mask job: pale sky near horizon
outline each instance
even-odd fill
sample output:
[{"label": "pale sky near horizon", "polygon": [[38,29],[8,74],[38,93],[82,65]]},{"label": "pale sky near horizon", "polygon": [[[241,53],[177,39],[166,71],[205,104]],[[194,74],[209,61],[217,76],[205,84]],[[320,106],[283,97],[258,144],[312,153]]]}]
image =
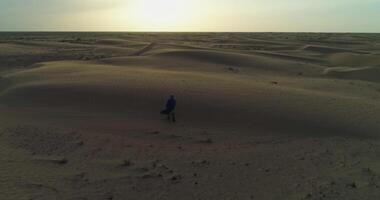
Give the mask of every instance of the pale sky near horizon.
[{"label": "pale sky near horizon", "polygon": [[0,31],[196,31],[257,32],[275,31],[282,32],[380,32],[380,0],[0,0]]}]

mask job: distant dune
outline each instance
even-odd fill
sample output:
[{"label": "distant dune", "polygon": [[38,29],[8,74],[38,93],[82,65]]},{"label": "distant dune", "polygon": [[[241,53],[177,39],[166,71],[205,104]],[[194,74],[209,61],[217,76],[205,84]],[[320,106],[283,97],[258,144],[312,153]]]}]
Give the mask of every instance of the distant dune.
[{"label": "distant dune", "polygon": [[302,48],[302,50],[307,51],[311,51],[316,52],[321,54],[336,53],[346,52],[359,53],[365,53],[367,52],[354,50],[348,49],[338,48],[325,46],[307,45],[306,46]]},{"label": "distant dune", "polygon": [[339,53],[337,54],[333,54],[329,56],[328,60],[333,64],[337,66],[350,66],[354,67],[371,66],[379,66],[380,61],[380,57],[375,55],[366,55],[350,53]]},{"label": "distant dune", "polygon": [[344,79],[360,80],[372,82],[378,82],[380,81],[378,77],[380,76],[380,67],[360,67],[356,68],[350,67],[332,67],[334,68],[329,68],[325,70],[325,74],[331,77],[339,78]]}]

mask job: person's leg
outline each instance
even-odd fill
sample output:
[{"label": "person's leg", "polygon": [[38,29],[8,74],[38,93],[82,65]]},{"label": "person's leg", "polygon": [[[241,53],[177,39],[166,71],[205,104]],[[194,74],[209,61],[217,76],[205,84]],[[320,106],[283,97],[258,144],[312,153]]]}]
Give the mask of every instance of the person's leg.
[{"label": "person's leg", "polygon": [[162,115],[166,115],[167,116],[167,120],[170,120],[170,111],[167,109],[166,109],[162,111],[161,112]]},{"label": "person's leg", "polygon": [[176,119],[175,112],[172,112],[171,116],[172,114],[172,121],[175,122],[176,122]]}]

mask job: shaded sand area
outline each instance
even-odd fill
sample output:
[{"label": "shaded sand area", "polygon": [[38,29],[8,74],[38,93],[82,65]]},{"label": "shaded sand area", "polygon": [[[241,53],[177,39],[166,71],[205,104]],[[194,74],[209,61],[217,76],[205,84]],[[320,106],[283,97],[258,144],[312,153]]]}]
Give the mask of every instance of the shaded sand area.
[{"label": "shaded sand area", "polygon": [[[7,33],[0,33],[0,199],[221,199],[380,199],[380,34],[244,33]],[[169,123],[159,113],[170,93],[176,95],[178,103],[177,113],[178,123]]]}]

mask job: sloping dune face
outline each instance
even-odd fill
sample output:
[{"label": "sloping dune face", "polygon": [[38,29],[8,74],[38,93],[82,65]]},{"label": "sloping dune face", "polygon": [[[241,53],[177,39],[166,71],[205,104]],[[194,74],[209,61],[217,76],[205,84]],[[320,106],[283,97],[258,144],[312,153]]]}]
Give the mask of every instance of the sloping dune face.
[{"label": "sloping dune face", "polygon": [[[257,35],[243,34],[231,35],[195,34],[190,36],[178,34],[147,35],[127,34],[112,37],[100,34],[96,36],[77,37],[61,40],[10,42],[2,44],[9,53],[2,56],[13,55],[23,47],[24,51],[31,55],[30,49],[38,49],[32,60],[26,59],[22,64],[29,63],[28,68],[7,73],[0,79],[1,85],[0,101],[5,105],[15,108],[52,108],[64,110],[68,116],[71,110],[85,115],[89,112],[100,114],[104,113],[113,114],[127,118],[131,124],[139,124],[150,123],[161,124],[159,112],[170,93],[176,95],[179,101],[178,118],[186,125],[193,127],[254,132],[261,129],[279,133],[296,132],[302,133],[309,132],[340,133],[371,136],[376,135],[378,115],[378,56],[371,52],[376,47],[369,42],[352,36],[348,40],[334,35],[323,36],[281,35]],[[17,59],[9,58],[15,65],[19,64]],[[48,61],[56,59],[54,62],[33,62],[37,60]],[[55,117],[59,118],[61,112],[57,112]],[[65,58],[73,59],[78,61],[69,61]]]},{"label": "sloping dune face", "polygon": [[333,54],[329,56],[328,60],[335,65],[340,66],[350,66],[354,67],[373,66],[379,66],[380,64],[380,57],[377,55],[367,55],[351,53],[336,53],[338,54]]},{"label": "sloping dune face", "polygon": [[[260,58],[232,54],[196,51],[186,52],[180,51],[155,54],[151,59],[163,64],[152,66],[143,62],[134,61],[139,67],[127,65],[122,67],[119,59],[117,65],[88,62],[67,61],[42,63],[41,67],[10,74],[2,79],[3,85],[7,85],[1,95],[0,101],[8,106],[27,107],[52,107],[58,109],[62,108],[66,111],[71,110],[81,110],[85,113],[91,110],[100,113],[111,113],[125,117],[130,124],[144,121],[142,126],[137,128],[143,129],[148,124],[155,124],[160,118],[158,114],[168,95],[174,94],[178,97],[179,106],[177,116],[184,125],[193,127],[206,128],[210,130],[239,130],[239,132],[255,132],[255,130],[266,130],[282,134],[286,133],[299,134],[332,134],[337,133],[352,134],[358,136],[375,136],[380,125],[376,122],[379,120],[380,104],[372,99],[353,94],[349,95],[341,91],[333,91],[339,88],[331,87],[329,91],[323,91],[319,89],[329,84],[330,80],[316,78],[308,79],[272,75],[276,71],[272,68],[249,68],[238,72],[223,68],[223,64],[240,63],[247,64],[251,62],[259,66],[264,65],[264,61]],[[227,60],[219,67],[220,60],[208,70],[200,70],[185,68],[174,68],[164,64],[183,57],[183,63],[188,59],[212,62],[218,56]],[[312,88],[306,87],[312,82],[317,82]],[[124,62],[129,63],[128,58],[124,58]],[[348,83],[341,82],[341,87]],[[263,71],[267,73],[254,73]]]},{"label": "sloping dune face", "polygon": [[328,76],[330,77],[344,79],[348,79],[355,80],[353,79],[359,80],[375,82],[380,82],[379,78],[380,74],[380,67],[355,67],[357,68],[351,67],[334,67],[330,68],[327,68],[324,73]]},{"label": "sloping dune face", "polygon": [[294,65],[294,62],[288,62],[281,59],[269,58],[263,56],[255,55],[251,55],[235,53],[229,53],[217,51],[203,50],[166,50],[155,53],[155,56],[160,57],[164,57],[170,59],[176,59],[185,61],[196,61],[206,63],[212,63],[221,65],[243,67],[249,67],[258,69],[260,68],[264,70],[268,70],[279,69],[280,65],[284,66]]},{"label": "sloping dune face", "polygon": [[302,49],[306,51],[310,51],[322,54],[334,53],[351,52],[360,52],[358,51],[347,49],[337,48],[325,46],[309,45],[306,46],[302,48]]}]

